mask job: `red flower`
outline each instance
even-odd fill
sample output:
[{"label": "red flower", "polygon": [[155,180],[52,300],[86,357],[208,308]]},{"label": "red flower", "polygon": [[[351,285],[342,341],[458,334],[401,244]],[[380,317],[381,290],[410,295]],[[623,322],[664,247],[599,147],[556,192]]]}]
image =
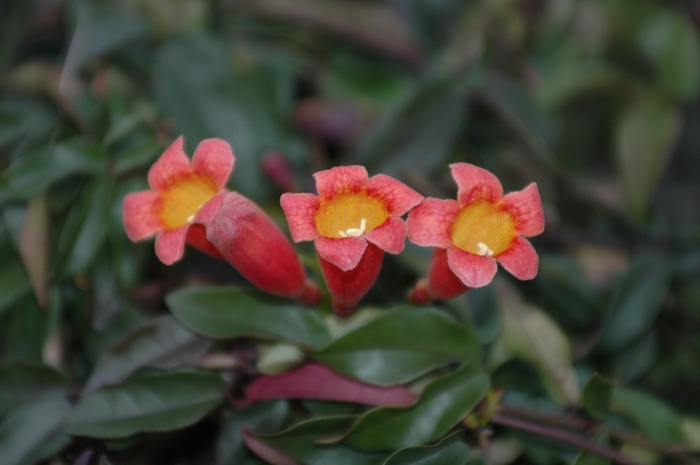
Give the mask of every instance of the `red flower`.
[{"label": "red flower", "polygon": [[384,251],[395,254],[400,253],[405,245],[406,225],[400,217],[422,201],[422,196],[404,184],[386,175],[377,175],[370,178],[363,166],[344,166],[315,173],[318,196],[311,194],[282,194],[281,204],[288,221],[294,242],[314,240],[322,272],[333,298],[332,303],[337,313],[346,314],[352,311],[374,283],[379,273]]},{"label": "red flower", "polygon": [[531,244],[524,238],[540,234],[544,229],[544,218],[541,201],[536,184],[532,183],[522,190],[504,196],[501,184],[492,173],[468,163],[451,164],[452,175],[458,186],[458,201],[429,198],[410,212],[407,221],[409,240],[418,245],[438,248],[434,251],[427,280],[421,280],[413,290],[411,296],[416,303],[452,298],[472,287],[482,287],[490,283],[497,270],[497,261],[518,279],[529,280],[536,276],[538,268],[538,256]]},{"label": "red flower", "polygon": [[213,256],[221,257],[217,250],[206,240],[203,226],[215,213],[226,191],[225,184],[234,166],[235,158],[228,143],[220,139],[206,139],[197,146],[191,164],[183,149],[184,141],[182,135],[168,147],[150,169],[148,175],[148,183],[152,190],[128,194],[124,199],[122,211],[125,230],[128,237],[135,242],[156,235],[155,247],[158,258],[164,263],[169,265],[182,258],[186,242]]}]

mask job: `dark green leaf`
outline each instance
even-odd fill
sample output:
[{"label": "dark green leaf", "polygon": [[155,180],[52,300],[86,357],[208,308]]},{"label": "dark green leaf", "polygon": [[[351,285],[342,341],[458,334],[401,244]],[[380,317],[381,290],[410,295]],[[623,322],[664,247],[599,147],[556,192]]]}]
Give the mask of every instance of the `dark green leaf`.
[{"label": "dark green leaf", "polygon": [[23,266],[19,260],[5,259],[3,255],[3,266],[0,270],[0,313],[14,303],[20,297],[30,290],[30,284],[28,280]]},{"label": "dark green leaf", "polygon": [[7,328],[4,355],[6,361],[17,360],[39,364],[42,360],[42,350],[47,337],[50,323],[50,317],[49,312],[40,309],[33,297],[28,295],[18,300],[9,310],[11,314]]},{"label": "dark green leaf", "polygon": [[70,442],[70,438],[60,430],[60,425],[65,415],[71,409],[68,401],[62,397],[51,397],[24,404],[8,413],[2,420],[0,424],[0,455],[3,465],[31,465],[58,452]]},{"label": "dark green leaf", "polygon": [[463,431],[458,431],[432,446],[413,447],[402,449],[394,453],[383,465],[464,465],[468,462],[470,453],[470,448],[461,440],[464,435]]},{"label": "dark green leaf", "polygon": [[186,330],[170,316],[162,316],[146,322],[129,331],[100,358],[85,388],[86,394],[102,386],[116,384],[124,380],[137,370],[144,367],[171,368],[193,361],[208,350],[211,345],[211,341],[199,337]]},{"label": "dark green leaf", "polygon": [[667,9],[665,11],[652,15],[651,19],[642,30],[640,40],[642,47],[649,55],[658,67],[665,82],[676,96],[685,99],[693,99],[697,94],[700,83],[700,40],[695,27],[688,17],[678,12]]},{"label": "dark green leaf", "polygon": [[12,163],[8,169],[0,177],[0,202],[11,200],[29,198],[39,193],[54,182],[72,174],[98,172],[104,169],[106,161],[104,152],[95,144],[78,140],[71,140],[52,147],[41,147],[27,153]]},{"label": "dark green leaf", "polygon": [[0,366],[0,416],[19,405],[56,397],[63,397],[68,381],[65,375],[53,368],[45,365],[37,365],[14,362]]},{"label": "dark green leaf", "polygon": [[56,266],[60,268],[60,274],[70,275],[83,270],[90,265],[106,236],[114,187],[114,181],[111,177],[101,176],[93,179],[82,191],[80,200],[73,207],[69,213],[61,233],[58,256],[56,260]]},{"label": "dark green leaf", "polygon": [[71,435],[105,438],[119,438],[146,431],[168,431],[183,428],[198,421],[223,401],[224,381],[219,375],[185,370],[181,371],[152,373],[135,376],[118,386],[104,387],[85,396],[79,402],[69,413],[63,429]]},{"label": "dark green leaf", "polygon": [[406,170],[428,172],[434,172],[444,165],[447,157],[452,149],[464,119],[467,106],[466,93],[453,83],[438,79],[419,86],[395,107],[388,110],[374,127],[358,145],[357,151],[352,158],[354,162],[365,165],[373,172],[380,172],[395,176]]},{"label": "dark green leaf", "polygon": [[258,435],[248,431],[246,441],[250,447],[250,440],[257,444],[256,453],[265,459],[270,456],[266,454],[280,454],[307,465],[378,465],[384,463],[388,454],[359,451],[342,443],[326,444],[321,443],[341,436],[350,428],[357,417],[353,416],[338,416],[313,419],[299,423],[284,431],[273,435]]},{"label": "dark green leaf", "polygon": [[434,309],[424,309],[401,307],[343,335],[312,356],[317,360],[343,374],[368,383],[388,386],[407,382],[429,371],[453,362],[479,361],[481,357],[481,349],[478,339],[471,328],[457,323],[441,312]]},{"label": "dark green leaf", "polygon": [[612,409],[630,418],[647,436],[656,441],[667,443],[681,442],[684,438],[681,428],[681,417],[667,404],[659,398],[634,389],[619,386],[614,389],[612,400]]},{"label": "dark green leaf", "polygon": [[582,402],[585,409],[592,415],[598,418],[604,419],[609,415],[611,398],[615,384],[610,380],[598,374],[594,374],[588,382],[585,387],[582,394]]},{"label": "dark green leaf", "polygon": [[273,433],[281,427],[289,412],[289,404],[285,401],[265,401],[255,403],[233,412],[231,416],[226,419],[223,424],[217,440],[216,453],[216,465],[238,465],[248,453],[240,429],[245,428],[260,433]]},{"label": "dark green leaf", "polygon": [[622,348],[645,335],[649,331],[661,309],[668,292],[673,269],[669,260],[662,256],[649,254],[638,257],[630,266],[628,270],[620,280],[612,298],[598,347],[605,351],[616,351]]},{"label": "dark green leaf", "polygon": [[329,341],[329,335],[317,313],[294,302],[236,288],[214,288],[188,287],[167,295],[166,302],[173,314],[185,327],[202,336],[219,339],[226,339],[244,336],[261,337],[286,340],[299,343],[315,348],[321,347]]},{"label": "dark green leaf", "polygon": [[118,175],[122,174],[132,169],[150,164],[155,161],[158,155],[162,152],[163,148],[159,142],[153,139],[147,139],[146,141],[136,145],[128,150],[115,161],[113,168],[115,174]]},{"label": "dark green leaf", "polygon": [[626,109],[620,117],[615,136],[615,148],[621,172],[622,180],[632,212],[640,218],[644,217],[657,184],[665,168],[680,131],[682,122],[679,108],[660,94],[650,93],[640,96]]},{"label": "dark green leaf", "polygon": [[352,446],[362,450],[394,450],[404,447],[419,446],[436,440],[442,437],[471,411],[485,395],[490,383],[489,378],[474,365],[467,364],[456,372],[435,381],[426,387],[419,401],[412,406],[404,408],[385,407],[372,410],[361,417],[343,440]]}]

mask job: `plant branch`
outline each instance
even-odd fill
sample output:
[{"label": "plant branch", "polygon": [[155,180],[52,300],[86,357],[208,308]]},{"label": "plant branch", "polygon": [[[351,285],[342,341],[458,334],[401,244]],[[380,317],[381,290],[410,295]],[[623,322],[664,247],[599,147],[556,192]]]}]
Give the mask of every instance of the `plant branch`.
[{"label": "plant branch", "polygon": [[571,432],[558,429],[533,423],[501,413],[496,413],[491,420],[493,423],[502,425],[550,438],[573,445],[581,449],[609,459],[624,465],[640,465],[639,463],[624,455],[607,447],[594,443]]}]

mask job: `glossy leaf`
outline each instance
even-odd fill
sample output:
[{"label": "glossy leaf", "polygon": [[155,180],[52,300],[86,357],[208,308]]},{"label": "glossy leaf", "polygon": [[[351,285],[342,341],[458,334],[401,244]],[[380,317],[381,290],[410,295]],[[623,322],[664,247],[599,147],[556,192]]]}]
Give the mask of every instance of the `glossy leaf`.
[{"label": "glossy leaf", "polygon": [[656,441],[666,443],[680,442],[684,439],[681,427],[681,418],[668,404],[656,397],[638,390],[617,386],[614,391],[612,398],[612,410],[621,413],[631,419],[647,436]]},{"label": "glossy leaf", "polygon": [[624,111],[620,118],[615,135],[615,149],[620,168],[623,186],[632,212],[640,218],[645,217],[649,203],[668,161],[680,130],[682,121],[679,109],[660,94],[641,95]]},{"label": "glossy leaf", "polygon": [[20,405],[34,402],[45,399],[63,397],[68,383],[66,376],[54,368],[45,365],[31,364],[19,362],[12,362],[0,366],[0,417],[6,412]]},{"label": "glossy leaf", "polygon": [[252,402],[263,399],[310,399],[357,403],[376,406],[406,406],[415,402],[417,397],[402,385],[387,387],[379,387],[359,382],[340,375],[329,368],[317,363],[310,363],[280,375],[274,376],[262,376],[255,379],[245,390],[245,402]]},{"label": "glossy leaf", "polygon": [[605,419],[610,415],[610,404],[612,395],[615,385],[611,380],[596,373],[590,378],[585,387],[582,394],[582,403],[585,409],[592,415],[598,418]]},{"label": "glossy leaf", "polygon": [[344,439],[347,444],[362,450],[377,451],[424,445],[442,437],[471,411],[485,395],[490,383],[488,376],[481,372],[475,365],[467,364],[454,373],[441,378],[428,385],[417,403],[407,408],[387,407],[377,408],[360,417]]},{"label": "glossy leaf", "polygon": [[162,316],[146,322],[130,330],[105,353],[100,358],[83,392],[88,393],[102,386],[117,384],[123,381],[136,371],[144,367],[171,368],[194,361],[211,347],[211,341],[199,337],[186,330],[170,316]]},{"label": "glossy leaf", "polygon": [[289,413],[289,404],[285,401],[265,401],[256,403],[234,411],[224,422],[217,438],[216,451],[216,465],[238,465],[248,454],[241,430],[246,429],[265,434],[272,433],[279,430]]},{"label": "glossy leaf", "polygon": [[106,165],[105,154],[100,147],[94,144],[77,140],[70,140],[54,146],[39,148],[27,153],[11,164],[9,168],[0,175],[0,203],[8,200],[23,199],[31,197],[39,193],[54,182],[76,173],[91,173],[101,171]]},{"label": "glossy leaf", "polygon": [[258,455],[274,465],[293,465],[297,464],[314,465],[378,465],[383,463],[389,454],[358,451],[342,443],[330,444],[321,443],[341,436],[351,427],[357,416],[345,416],[329,417],[313,419],[301,422],[282,432],[272,435],[258,435],[251,431],[243,431],[246,445]]},{"label": "glossy leaf", "polygon": [[61,273],[70,275],[83,270],[91,264],[99,248],[106,237],[114,187],[114,181],[109,177],[96,177],[82,191],[80,200],[73,206],[62,229],[59,241],[59,255],[56,261]]},{"label": "glossy leaf", "polygon": [[506,352],[522,359],[532,365],[539,374],[544,386],[556,402],[572,405],[577,405],[580,397],[580,390],[576,373],[573,368],[571,350],[568,338],[564,333],[549,316],[537,307],[524,304],[517,295],[512,292],[507,292],[503,298],[501,307],[502,333],[499,343]]},{"label": "glossy leaf", "polygon": [[64,425],[64,430],[72,435],[105,438],[119,438],[146,431],[168,431],[183,428],[200,420],[211,410],[223,401],[224,381],[219,375],[185,370],[181,371],[153,373],[138,375],[117,386],[104,387],[86,395],[73,408],[68,415]]},{"label": "glossy leaf", "polygon": [[664,256],[649,254],[638,257],[630,266],[628,270],[618,283],[611,301],[598,346],[603,351],[615,351],[622,348],[645,335],[649,331],[658,315],[668,292],[673,269],[671,263]]},{"label": "glossy leaf", "polygon": [[678,98],[691,99],[696,96],[700,85],[700,39],[695,27],[689,18],[679,12],[667,10],[653,15],[642,30],[640,36],[641,46],[657,66],[664,82]]},{"label": "glossy leaf", "polygon": [[464,434],[462,431],[458,431],[432,446],[413,447],[402,449],[394,453],[383,465],[464,465],[469,461],[470,449],[462,440]]},{"label": "glossy leaf", "polygon": [[227,339],[244,336],[260,337],[285,340],[300,343],[310,347],[320,347],[329,341],[328,332],[315,312],[296,303],[237,288],[212,288],[190,287],[173,292],[167,296],[166,303],[178,321],[192,331],[206,337],[218,339]]},{"label": "glossy leaf", "polygon": [[3,465],[32,465],[58,452],[70,442],[70,438],[60,430],[60,425],[66,414],[70,409],[70,405],[65,398],[52,396],[45,399],[38,399],[32,402],[26,403],[8,412],[0,421],[0,455]]},{"label": "glossy leaf", "polygon": [[481,348],[479,342],[472,329],[457,323],[443,313],[433,309],[424,309],[401,307],[383,315],[366,324],[346,333],[312,356],[320,362],[347,376],[372,384],[387,386],[407,382],[431,370],[453,362],[478,361],[481,356]]}]

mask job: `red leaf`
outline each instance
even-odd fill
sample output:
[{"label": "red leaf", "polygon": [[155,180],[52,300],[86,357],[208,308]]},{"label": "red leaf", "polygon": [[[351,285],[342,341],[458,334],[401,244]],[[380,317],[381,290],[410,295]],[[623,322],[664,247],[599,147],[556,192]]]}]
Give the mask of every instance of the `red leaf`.
[{"label": "red leaf", "polygon": [[267,399],[313,399],[355,403],[376,406],[390,406],[399,407],[411,405],[416,401],[417,397],[404,386],[381,387],[363,383],[340,375],[324,365],[316,363],[310,363],[280,375],[274,376],[263,376],[256,379],[247,387],[244,403]]}]

